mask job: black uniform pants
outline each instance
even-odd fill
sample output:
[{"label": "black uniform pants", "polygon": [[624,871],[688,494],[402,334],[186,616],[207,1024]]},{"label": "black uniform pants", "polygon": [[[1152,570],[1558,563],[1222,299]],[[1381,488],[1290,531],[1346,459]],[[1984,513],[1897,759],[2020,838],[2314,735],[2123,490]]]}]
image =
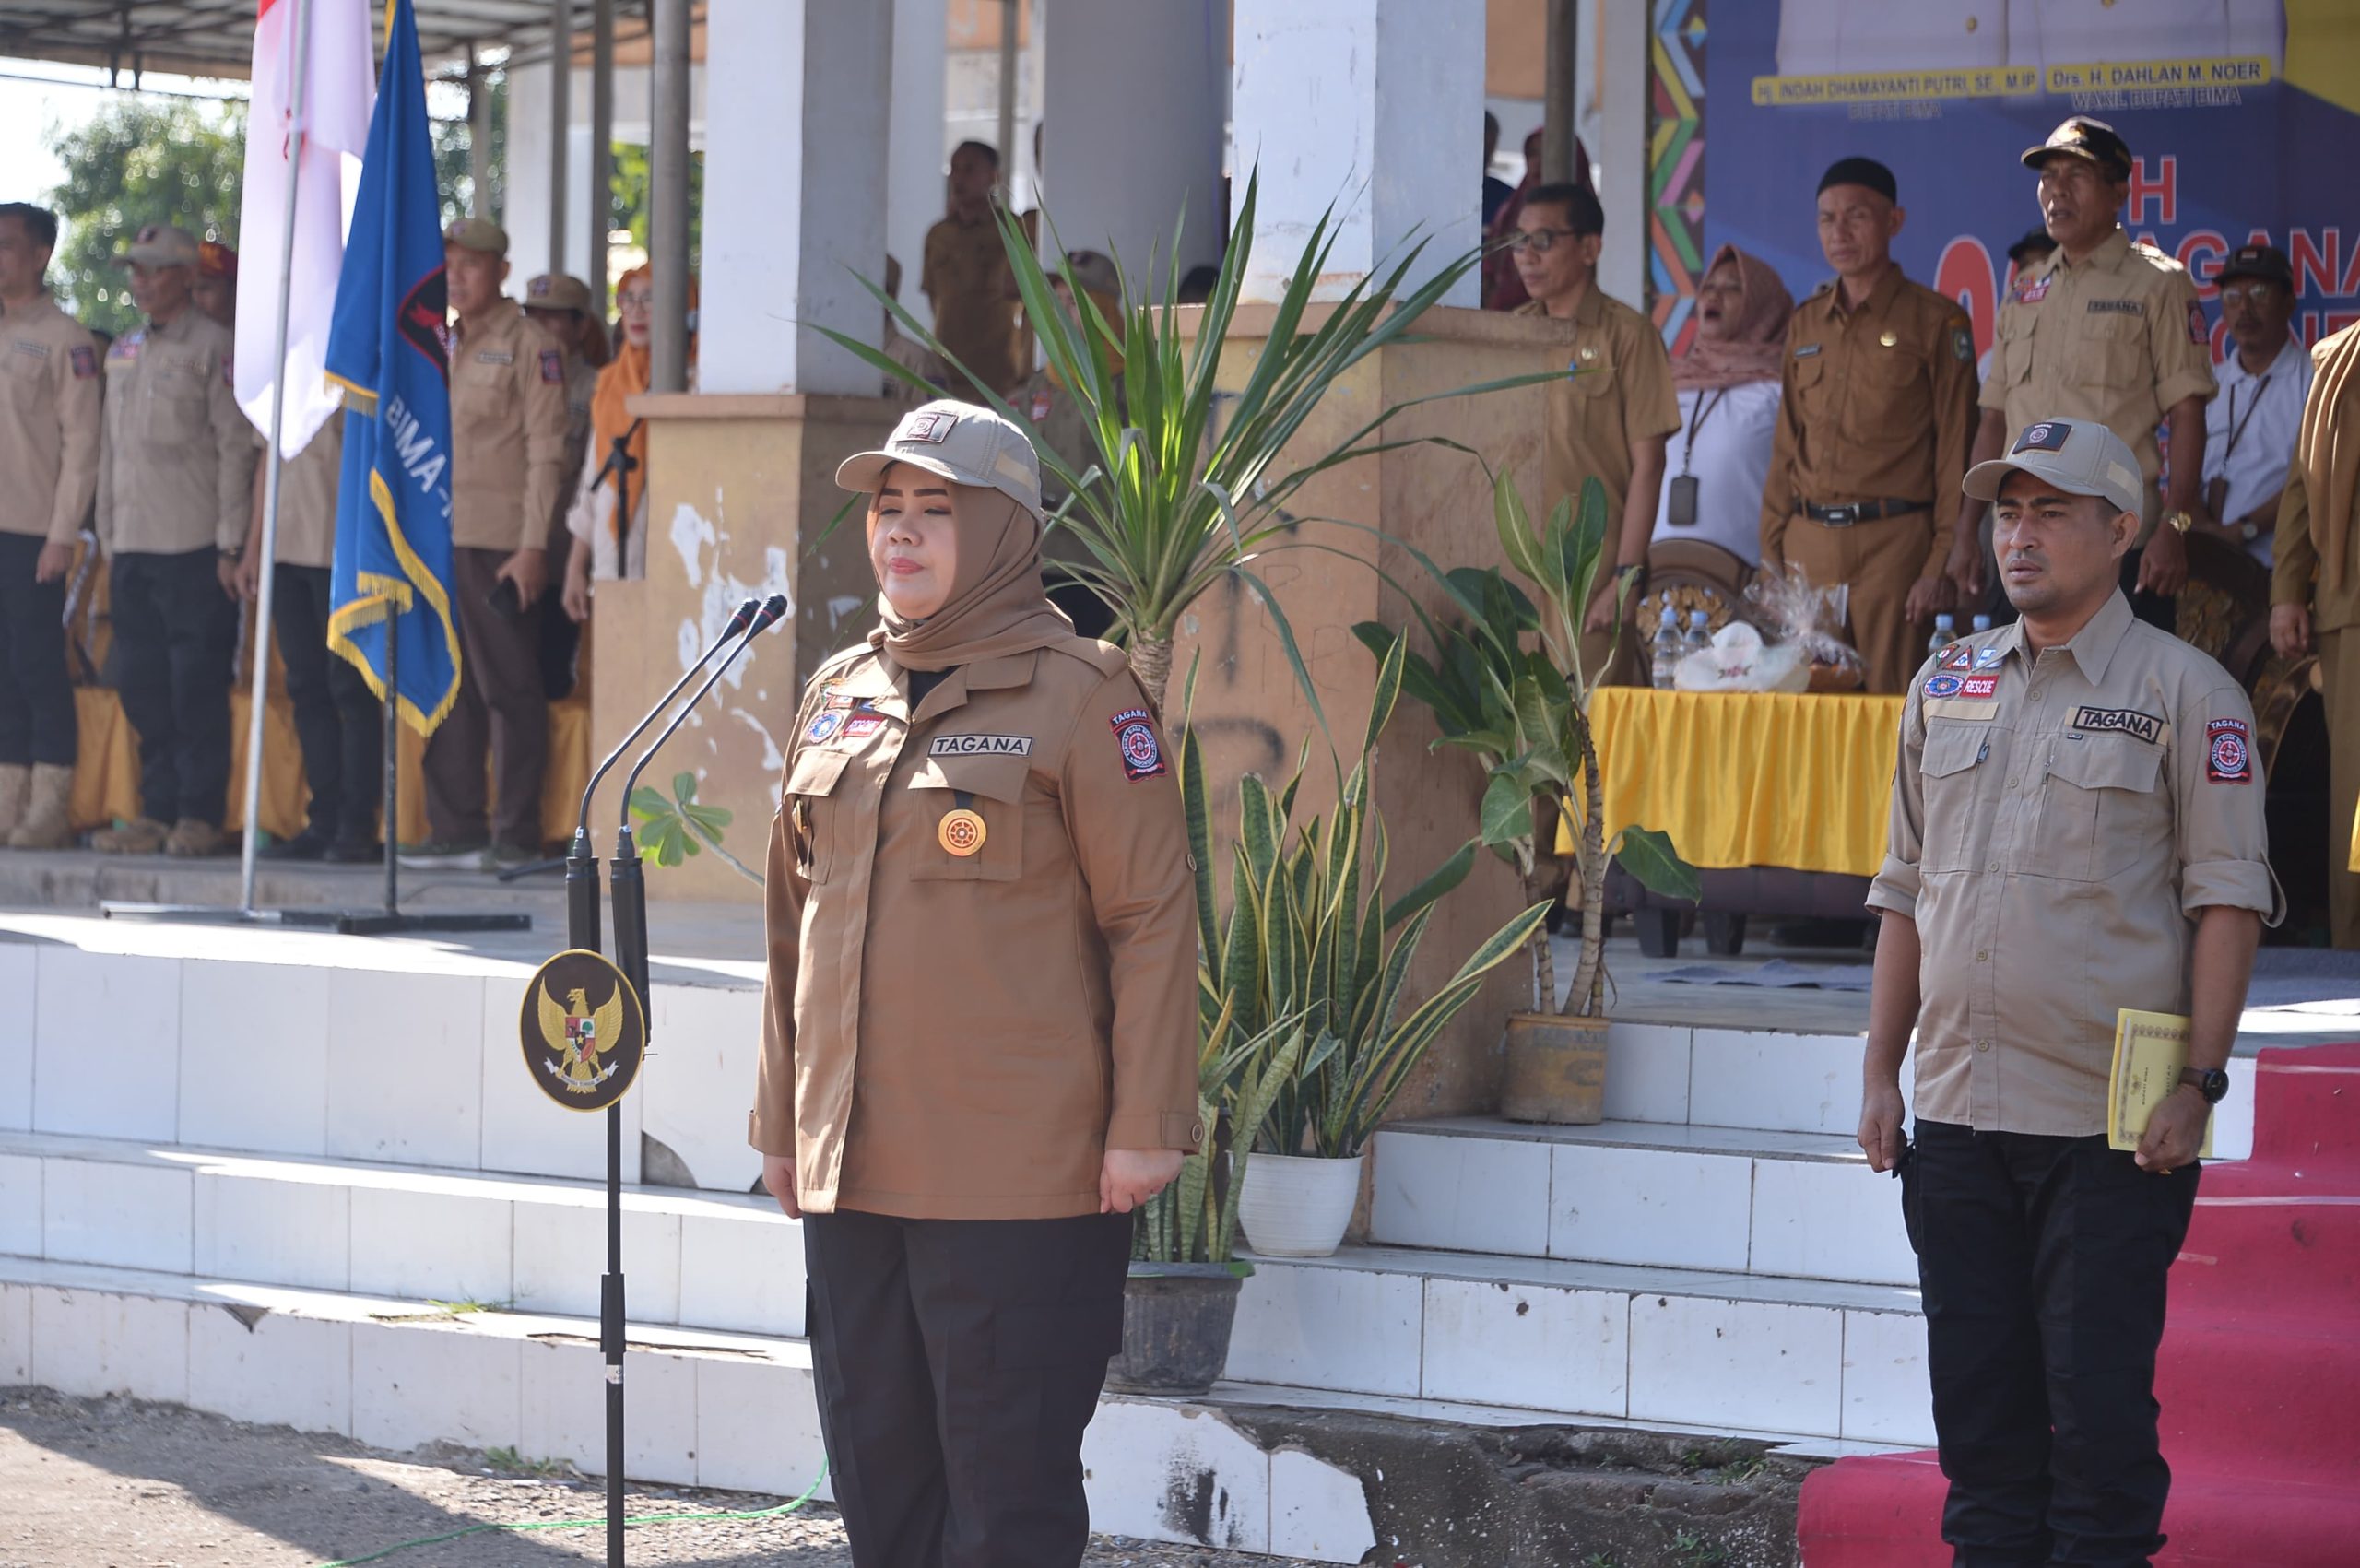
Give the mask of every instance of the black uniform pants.
[{"label": "black uniform pants", "polygon": [[331,606],[331,571],[280,563],[274,568],[273,622],[310,792],[309,828],[335,840],[366,843],[374,840],[382,793],[383,712],[362,674],[348,660],[329,651],[326,635]]},{"label": "black uniform pants", "polygon": [[45,541],[33,536],[0,532],[0,765],[25,766],[37,763],[73,767],[78,757],[78,722],[66,659],[63,622],[65,591],[64,579],[43,584],[36,581],[37,561]]},{"label": "black uniform pants", "polygon": [[1038,1220],[906,1220],[849,1210],[805,1218],[810,1337],[819,1408],[835,1494],[856,1568],[1073,1568],[1081,1561],[1090,1527],[1080,1449],[1112,1355],[1118,1350],[1133,1221],[1126,1214]]},{"label": "black uniform pants", "polygon": [[223,820],[231,756],[230,695],[239,611],[220,585],[214,548],[179,554],[125,554],[115,557],[110,573],[114,684],[139,746],[143,816],[166,823],[193,819],[219,828]]},{"label": "black uniform pants", "polygon": [[2105,1138],[1976,1132],[1966,1126],[1920,1120],[1902,1183],[1905,1218],[1919,1263],[1941,1467],[1951,1484],[1941,1528],[1958,1568],[2042,1568],[2052,1563],[2121,1568],[2145,1564],[2165,1539],[2159,1530],[2171,1474],[2159,1451],[2154,1373],[2165,1321],[2166,1273],[2185,1237],[2200,1178],[2194,1165],[2164,1176],[2139,1170],[2130,1152],[2110,1150]]},{"label": "black uniform pants", "polygon": [[496,791],[490,808],[490,837],[497,843],[537,848],[543,843],[541,800],[548,754],[549,711],[542,670],[540,619],[551,607],[549,593],[517,617],[507,616],[491,605],[506,553],[460,546],[454,548],[452,595],[463,653],[462,680],[455,705],[426,746],[423,769],[427,810],[433,840],[456,843],[479,843],[486,840],[487,753],[495,759]]}]

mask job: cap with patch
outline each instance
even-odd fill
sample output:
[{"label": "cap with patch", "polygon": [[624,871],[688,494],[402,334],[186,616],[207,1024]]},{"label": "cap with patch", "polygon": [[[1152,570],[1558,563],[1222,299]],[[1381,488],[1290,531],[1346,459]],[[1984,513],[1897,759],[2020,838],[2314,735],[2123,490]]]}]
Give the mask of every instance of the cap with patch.
[{"label": "cap with patch", "polygon": [[882,448],[847,457],[837,469],[836,482],[848,491],[873,492],[879,489],[887,468],[904,462],[959,484],[1001,490],[1037,514],[1041,509],[1038,457],[1032,444],[1015,425],[985,407],[953,400],[936,400],[905,414]]},{"label": "cap with patch", "polygon": [[2021,159],[2027,168],[2038,170],[2052,157],[2060,155],[2078,157],[2092,162],[2117,181],[2126,180],[2131,171],[2131,155],[2127,144],[2109,124],[2086,116],[2075,115],[2059,124],[2044,144],[2025,150]]},{"label": "cap with patch", "polygon": [[124,261],[151,267],[193,266],[199,261],[200,244],[191,232],[176,225],[154,224],[143,227],[124,253]]},{"label": "cap with patch", "polygon": [[529,280],[525,286],[524,306],[526,310],[573,311],[587,314],[591,309],[590,291],[585,282],[567,275],[540,275]]},{"label": "cap with patch", "polygon": [[2278,284],[2292,293],[2295,289],[2294,275],[2287,255],[2276,247],[2265,244],[2242,246],[2233,251],[2218,271],[2214,281],[2224,284],[2237,277],[2248,277]]},{"label": "cap with patch", "polygon": [[1988,501],[1996,501],[2009,475],[2019,471],[2034,475],[2071,494],[2102,497],[2120,512],[2140,513],[2145,489],[2138,460],[2128,446],[2104,424],[2092,420],[2058,419],[2028,424],[2018,435],[2006,456],[1975,465],[1965,475],[1962,489],[1968,497]]},{"label": "cap with patch", "polygon": [[505,256],[509,249],[509,236],[501,226],[488,218],[471,217],[455,219],[445,229],[443,237],[447,244],[476,252]]},{"label": "cap with patch", "polygon": [[238,253],[235,250],[216,241],[204,241],[199,243],[196,267],[199,276],[204,277],[233,279],[237,277],[239,262]]}]

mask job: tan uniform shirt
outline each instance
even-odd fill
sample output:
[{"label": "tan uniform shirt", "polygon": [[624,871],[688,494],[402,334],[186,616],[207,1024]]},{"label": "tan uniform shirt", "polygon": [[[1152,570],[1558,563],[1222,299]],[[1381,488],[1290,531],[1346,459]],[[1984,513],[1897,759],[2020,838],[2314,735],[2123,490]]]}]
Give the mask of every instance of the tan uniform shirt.
[{"label": "tan uniform shirt", "polygon": [[2186,269],[2152,247],[2132,244],[2119,229],[2079,266],[2069,264],[2061,248],[2023,275],[2000,309],[1991,376],[1981,386],[1980,407],[2001,412],[2011,437],[2028,424],[2053,418],[2089,419],[2103,422],[2137,454],[2148,486],[2143,517],[2150,530],[2160,515],[2161,456],[2155,430],[2169,409],[2190,395],[2208,401],[2217,393],[2207,324]]},{"label": "tan uniform shirt", "polygon": [[0,318],[0,531],[68,545],[77,536],[94,499],[98,479],[101,409],[99,353],[94,337],[43,294],[19,303]]},{"label": "tan uniform shirt", "polygon": [[933,306],[935,339],[995,392],[1005,392],[1023,372],[1014,360],[1017,334],[1013,303],[1007,298],[1008,261],[995,218],[988,215],[971,225],[947,216],[931,228],[925,240],[921,288]]},{"label": "tan uniform shirt", "polygon": [[325,569],[332,565],[342,460],[343,412],[333,413],[294,460],[286,465],[280,477],[279,513],[275,552],[277,564]]},{"label": "tan uniform shirt", "polygon": [[169,324],[142,327],[115,340],[105,360],[105,439],[99,476],[97,533],[107,554],[184,554],[209,548],[230,550],[242,547],[251,519],[253,466],[257,455],[255,432],[239,407],[231,386],[231,331],[191,305]]},{"label": "tan uniform shirt", "polygon": [[589,453],[593,430],[592,404],[600,371],[577,354],[565,356],[565,394],[568,422],[562,482],[553,506],[549,547],[553,553],[570,550],[568,515],[579,497],[578,477],[586,473],[595,476],[608,455]]},{"label": "tan uniform shirt", "polygon": [[478,321],[461,323],[450,356],[454,456],[452,525],[455,546],[506,552],[549,547],[561,487],[573,471],[566,467],[567,392],[562,353],[545,346],[514,301],[502,299]]},{"label": "tan uniform shirt", "polygon": [[1976,422],[1977,383],[1971,323],[1955,302],[1909,280],[1892,265],[1858,308],[1847,308],[1840,283],[1829,282],[1797,307],[1789,321],[1781,379],[1781,406],[1761,509],[1762,548],[1770,561],[1783,560],[1782,536],[1801,507],[1890,501],[1927,503],[1934,527],[1920,578],[1939,574],[1948,556],[1960,489]]},{"label": "tan uniform shirt", "polygon": [[[954,669],[911,713],[906,687],[866,644],[823,665],[799,712],[768,860],[766,911],[769,970],[764,1050],[749,1139],[764,1152],[795,1156],[802,1207],[819,1213],[840,1208],[919,1218],[1034,1219],[1095,1214],[1103,1148],[1193,1149],[1198,1143],[1197,914],[1178,790],[1155,722],[1119,651],[1080,640]],[[981,847],[962,857],[943,845],[944,818],[962,807],[982,816]]]},{"label": "tan uniform shirt", "polygon": [[[2315,631],[2326,632],[2360,625],[2360,558],[2347,558],[2343,584],[2333,586],[2319,576],[2320,557],[2312,525],[2313,503],[2301,452],[2295,453],[2282,495],[2276,524],[2272,603],[2310,606]],[[2326,367],[2347,334],[2360,332],[2358,325],[2321,339],[2310,351],[2314,366]],[[2346,405],[2332,417],[2346,430],[2360,430],[2360,395],[2347,395]],[[2360,497],[2355,497],[2354,518],[2347,520],[2353,540],[2360,540]],[[2322,397],[2330,382],[2323,374],[2313,381],[2311,397]]]},{"label": "tan uniform shirt", "polygon": [[2264,791],[2247,696],[2212,658],[2134,618],[2118,591],[2072,640],[2027,661],[2020,623],[1958,642],[1921,669],[1906,701],[1890,812],[1888,853],[1867,903],[1915,918],[1922,949],[1914,1110],[1919,1117],[1984,1129],[2077,1137],[2102,1132],[2118,1008],[2188,1012],[2194,916],[2209,905],[2252,909],[2274,925],[2284,906],[2267,860]]},{"label": "tan uniform shirt", "polygon": [[[1606,492],[1610,560],[1634,470],[1631,446],[1647,438],[1670,435],[1682,426],[1668,352],[1649,318],[1603,293],[1594,283],[1584,292],[1567,324],[1573,330],[1568,365],[1575,374],[1549,387],[1549,438],[1544,471],[1544,501],[1552,508],[1561,496],[1577,496],[1584,478],[1598,477]],[[1540,301],[1527,301],[1514,314],[1548,319]]]}]

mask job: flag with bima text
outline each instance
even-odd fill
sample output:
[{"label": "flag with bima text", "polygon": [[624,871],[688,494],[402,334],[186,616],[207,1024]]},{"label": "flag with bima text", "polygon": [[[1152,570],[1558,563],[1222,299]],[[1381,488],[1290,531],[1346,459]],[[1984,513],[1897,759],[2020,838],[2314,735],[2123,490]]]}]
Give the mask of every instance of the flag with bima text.
[{"label": "flag with bima text", "polygon": [[328,641],[419,734],[431,734],[456,701],[461,656],[451,599],[451,420],[447,367],[444,254],[418,37],[410,0],[388,0],[386,46],[336,304],[326,359],[327,375],[343,387],[348,410],[333,569]]}]

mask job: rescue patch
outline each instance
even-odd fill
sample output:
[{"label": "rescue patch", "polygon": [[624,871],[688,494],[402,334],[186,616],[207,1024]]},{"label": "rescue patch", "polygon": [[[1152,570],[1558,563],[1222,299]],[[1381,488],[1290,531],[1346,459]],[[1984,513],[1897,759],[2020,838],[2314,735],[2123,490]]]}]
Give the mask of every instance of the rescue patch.
[{"label": "rescue patch", "polygon": [[2214,718],[2207,724],[2207,777],[2212,783],[2248,784],[2252,779],[2249,725],[2242,718]]},{"label": "rescue patch", "polygon": [[539,352],[540,381],[545,384],[561,384],[563,380],[561,357],[559,351],[554,349],[544,349]]},{"label": "rescue patch", "polygon": [[2044,276],[2027,281],[2019,289],[2016,298],[2020,302],[2027,304],[2036,303],[2045,298],[2052,281],[2050,277]]},{"label": "rescue patch", "polygon": [[946,441],[958,421],[958,416],[941,412],[930,412],[911,417],[894,438],[896,443],[920,442],[938,444]]},{"label": "rescue patch", "polygon": [[2136,300],[2094,299],[2084,302],[2087,313],[2141,315],[2144,314],[2142,302]]},{"label": "rescue patch", "polygon": [[844,724],[843,733],[845,739],[859,739],[873,734],[884,726],[884,715],[867,710],[852,713]]},{"label": "rescue patch", "polygon": [[90,379],[100,373],[94,347],[78,345],[71,349],[71,363],[74,375],[77,379]]},{"label": "rescue patch", "polygon": [[2203,345],[2209,342],[2210,334],[2201,307],[2192,302],[2188,308],[2188,316],[2189,339],[2192,344]]},{"label": "rescue patch", "polygon": [[513,351],[487,349],[480,351],[475,356],[477,362],[499,366],[506,366],[513,365],[515,360]]},{"label": "rescue patch", "polygon": [[938,735],[929,745],[929,755],[987,755],[1029,756],[1032,742],[1030,737],[976,734]]},{"label": "rescue patch", "polygon": [[1965,700],[1988,701],[1995,699],[1999,677],[1995,674],[1971,674],[1963,680],[1961,694]]},{"label": "rescue patch", "polygon": [[844,712],[831,709],[819,713],[806,731],[806,741],[814,744],[823,743],[833,736],[844,718]]},{"label": "rescue patch", "polygon": [[1961,363],[1971,363],[1975,358],[1971,330],[1963,325],[1954,328],[1952,336],[1952,347],[1954,359]]},{"label": "rescue patch", "polygon": [[2070,422],[2061,420],[2048,420],[2026,426],[2011,450],[2011,455],[2029,451],[2061,451],[2070,438],[2073,428]]},{"label": "rescue patch", "polygon": [[1964,678],[1956,674],[1941,673],[1929,678],[1926,682],[1923,689],[1925,695],[1929,698],[1943,698],[1955,696],[1959,693],[1964,683]]},{"label": "rescue patch", "polygon": [[1109,719],[1122,757],[1127,778],[1134,782],[1163,774],[1167,771],[1150,715],[1144,710],[1132,709],[1119,712]]},{"label": "rescue patch", "polygon": [[2073,727],[2078,730],[2130,734],[2150,743],[2160,743],[2164,724],[2159,717],[2140,711],[2122,709],[2104,709],[2085,705],[2078,709],[2071,722]]}]

